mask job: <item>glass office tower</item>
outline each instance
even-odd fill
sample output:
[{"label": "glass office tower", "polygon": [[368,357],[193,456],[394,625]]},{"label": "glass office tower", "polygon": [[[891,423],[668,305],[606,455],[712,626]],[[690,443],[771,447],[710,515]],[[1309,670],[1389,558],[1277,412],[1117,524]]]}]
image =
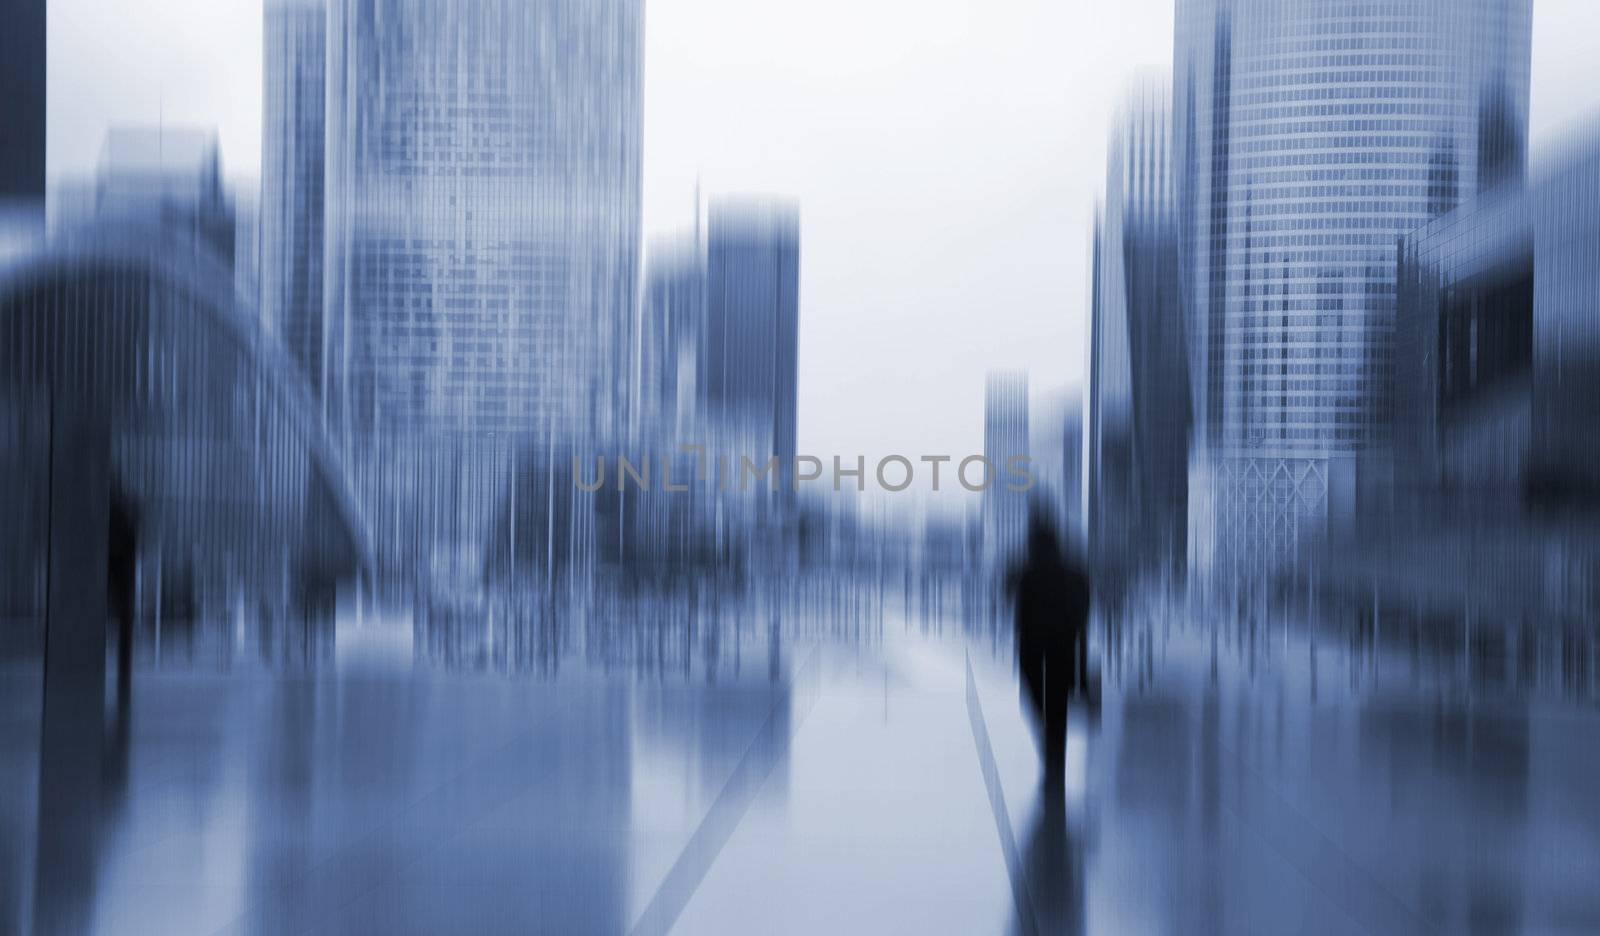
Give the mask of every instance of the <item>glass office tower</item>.
[{"label": "glass office tower", "polygon": [[399,560],[441,556],[469,578],[493,510],[508,499],[513,453],[537,441],[545,447],[610,436],[624,428],[639,240],[643,6],[641,0],[336,0],[328,18],[325,291],[330,417],[353,450],[362,486],[380,519],[377,535]]},{"label": "glass office tower", "polygon": [[327,0],[269,0],[265,7],[262,171],[260,213],[262,314],[302,370],[316,400],[322,401],[326,376],[324,371],[323,292],[326,58]]},{"label": "glass office tower", "polygon": [[622,396],[639,241],[643,5],[639,0],[417,0],[382,4],[345,0],[334,4],[329,24],[327,302],[339,319],[333,334],[343,417],[353,429],[446,427],[520,434],[554,428],[568,432],[610,426]]},{"label": "glass office tower", "polygon": [[1391,397],[1397,239],[1484,187],[1521,177],[1525,160],[1531,13],[1530,0],[1178,0],[1173,85],[1186,317],[1189,325],[1197,449],[1190,475],[1191,566],[1229,580],[1253,579],[1292,560],[1300,543],[1354,512],[1357,464],[1382,459],[1390,440]]}]

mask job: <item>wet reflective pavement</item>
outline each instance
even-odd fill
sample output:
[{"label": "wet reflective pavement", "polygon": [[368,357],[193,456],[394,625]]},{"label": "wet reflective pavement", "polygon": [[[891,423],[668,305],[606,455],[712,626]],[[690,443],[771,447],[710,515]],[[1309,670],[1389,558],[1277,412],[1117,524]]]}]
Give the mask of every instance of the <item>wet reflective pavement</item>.
[{"label": "wet reflective pavement", "polygon": [[[698,638],[680,669],[619,665],[578,649],[555,671],[440,665],[431,642],[392,622],[340,628],[333,658],[308,667],[142,665],[123,744],[109,743],[101,798],[85,835],[40,820],[63,808],[41,784],[37,660],[5,663],[0,763],[0,929],[21,931],[47,920],[101,933],[771,932],[1106,933],[1590,933],[1600,931],[1600,711],[1564,677],[1549,691],[1475,678],[1483,653],[1428,649],[1427,641],[1345,639],[1300,626],[1243,623],[1171,609],[1126,614],[1109,658],[1103,712],[1074,714],[1065,801],[1042,795],[1033,744],[1004,642],[911,626],[891,607],[875,627],[843,631],[765,623],[712,645]],[[1555,668],[1592,686],[1593,648],[1588,646]]]}]

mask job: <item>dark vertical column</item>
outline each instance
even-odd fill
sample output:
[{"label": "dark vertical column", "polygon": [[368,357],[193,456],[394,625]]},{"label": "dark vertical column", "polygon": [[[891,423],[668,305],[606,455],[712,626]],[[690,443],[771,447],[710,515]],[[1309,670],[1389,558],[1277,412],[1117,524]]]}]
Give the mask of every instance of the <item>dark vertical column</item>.
[{"label": "dark vertical column", "polygon": [[16,199],[42,202],[45,195],[46,59],[46,0],[0,0],[0,129],[0,203]]},{"label": "dark vertical column", "polygon": [[110,463],[110,435],[106,416],[83,401],[58,401],[51,413],[47,598],[39,798],[39,819],[34,932],[42,934],[87,932],[91,913],[102,790],[106,671],[107,575]]}]

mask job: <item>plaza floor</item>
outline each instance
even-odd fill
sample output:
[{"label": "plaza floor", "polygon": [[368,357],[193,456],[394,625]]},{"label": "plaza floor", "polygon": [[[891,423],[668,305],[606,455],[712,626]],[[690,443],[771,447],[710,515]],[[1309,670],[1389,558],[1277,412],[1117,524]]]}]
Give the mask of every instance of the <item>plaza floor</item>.
[{"label": "plaza floor", "polygon": [[366,634],[326,665],[288,673],[268,667],[141,666],[122,744],[111,746],[89,833],[68,835],[42,817],[62,814],[41,782],[37,663],[5,664],[0,745],[0,930],[50,929],[125,934],[236,933],[1576,933],[1600,931],[1599,713],[1592,702],[1541,693],[1471,691],[1403,655],[1319,644],[1316,634],[1167,615],[1129,621],[1108,667],[1103,712],[1073,717],[1065,801],[1041,795],[1035,749],[1004,644],[927,630],[892,614],[868,640],[782,634],[719,655],[716,664],[668,674],[575,661],[551,675],[433,666],[398,632],[398,649]]}]

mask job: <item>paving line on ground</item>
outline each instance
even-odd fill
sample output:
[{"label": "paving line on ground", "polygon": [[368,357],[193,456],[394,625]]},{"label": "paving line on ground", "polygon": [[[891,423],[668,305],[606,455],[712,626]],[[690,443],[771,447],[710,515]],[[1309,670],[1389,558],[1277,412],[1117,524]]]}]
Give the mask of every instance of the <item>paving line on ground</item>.
[{"label": "paving line on ground", "polygon": [[980,768],[987,792],[1010,882],[1020,928],[1024,936],[1037,936],[1039,928],[1027,875],[1017,845],[1014,831],[1005,802],[997,766],[978,694],[969,653],[965,660],[966,680],[966,706]]},{"label": "paving line on ground", "polygon": [[[790,680],[788,700],[780,697],[682,851],[630,931],[635,936],[663,936],[671,930],[747,812],[772,770],[788,756],[792,742],[820,694],[819,654],[816,644]],[[786,700],[791,714],[788,719],[779,719]]]}]

